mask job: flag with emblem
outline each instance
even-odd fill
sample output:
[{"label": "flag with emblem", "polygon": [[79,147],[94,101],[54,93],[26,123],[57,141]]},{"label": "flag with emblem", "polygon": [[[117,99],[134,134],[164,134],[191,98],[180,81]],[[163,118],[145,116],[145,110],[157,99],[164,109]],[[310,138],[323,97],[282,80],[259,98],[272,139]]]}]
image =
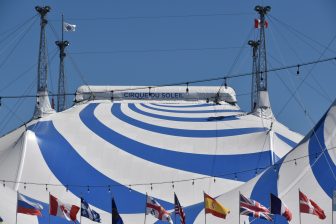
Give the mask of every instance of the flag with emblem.
[{"label": "flag with emblem", "polygon": [[181,224],[185,224],[186,223],[185,214],[183,208],[180,203],[178,199],[176,194],[174,192],[174,201],[175,207],[174,205],[175,209],[175,214],[180,216],[180,222]]},{"label": "flag with emblem", "polygon": [[256,201],[245,197],[244,195],[240,194],[240,215],[246,215],[251,217],[265,219],[269,221],[272,221],[271,212],[267,208]]},{"label": "flag with emblem", "polygon": [[49,214],[55,216],[61,217],[66,219],[69,221],[75,221],[77,218],[77,214],[80,209],[78,206],[64,203],[57,198],[50,194],[49,197]]},{"label": "flag with emblem", "polygon": [[205,212],[206,214],[209,213],[217,217],[225,219],[228,213],[229,215],[230,211],[230,210],[226,208],[220,203],[216,200],[208,195],[209,194],[204,193],[204,202]]},{"label": "flag with emblem", "polygon": [[91,208],[87,202],[82,198],[81,199],[81,216],[84,217],[85,217],[95,222],[99,222],[100,223],[101,221],[100,214],[95,211],[92,209]]},{"label": "flag with emblem", "polygon": [[[261,20],[259,19],[255,19],[254,22],[254,28],[258,29],[261,28]],[[264,23],[264,27],[267,28],[268,28],[268,21],[265,20]]]},{"label": "flag with emblem", "polygon": [[322,220],[326,218],[326,216],[323,209],[318,206],[314,201],[308,198],[305,194],[300,191],[299,192],[300,208],[300,212],[303,213],[312,214],[317,216]]},{"label": "flag with emblem", "polygon": [[149,214],[153,215],[153,216],[162,221],[164,221],[168,222],[172,224],[173,223],[169,213],[152,197],[147,195],[146,204],[146,215]]},{"label": "flag with emblem", "polygon": [[76,25],[65,22],[63,22],[63,30],[67,32],[72,32],[76,31]]}]

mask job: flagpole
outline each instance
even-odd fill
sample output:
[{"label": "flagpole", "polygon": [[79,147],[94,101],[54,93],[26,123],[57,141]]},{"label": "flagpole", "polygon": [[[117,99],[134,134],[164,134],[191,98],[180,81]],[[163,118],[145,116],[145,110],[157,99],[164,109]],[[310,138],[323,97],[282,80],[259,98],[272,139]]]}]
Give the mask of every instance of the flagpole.
[{"label": "flagpole", "polygon": [[146,215],[147,207],[147,202],[148,196],[146,191],[146,198],[145,209],[145,213],[144,224],[146,224],[146,217],[147,213]]},{"label": "flagpole", "polygon": [[174,213],[174,223],[176,223],[176,213],[175,209],[176,205],[176,199],[175,198],[177,197],[174,191],[174,211],[173,209]]},{"label": "flagpole", "polygon": [[49,194],[49,200],[48,198],[49,202],[49,206],[48,219],[49,224],[50,224],[50,191]]},{"label": "flagpole", "polygon": [[239,219],[238,224],[240,224],[240,196],[241,194],[239,190],[239,198],[238,203],[239,201],[238,205],[239,203],[238,209]]},{"label": "flagpole", "polygon": [[299,224],[301,224],[301,215],[300,202],[300,187],[299,189]]},{"label": "flagpole", "polygon": [[82,203],[82,199],[80,196],[80,224],[82,224],[82,214],[81,216],[82,212],[82,205],[81,207]]},{"label": "flagpole", "polygon": [[205,197],[205,193],[203,190],[203,194],[204,206],[204,210],[205,220],[205,224],[206,224],[206,206]]},{"label": "flagpole", "polygon": [[19,192],[17,190],[17,197],[16,210],[16,214],[15,223],[17,224],[17,217],[18,203],[18,196]]},{"label": "flagpole", "polygon": [[64,28],[63,30],[64,22],[64,16],[62,12],[62,22],[61,27],[62,39],[62,43],[63,41],[64,37],[63,39],[64,33]]},{"label": "flagpole", "polygon": [[335,194],[336,194],[335,190],[333,190],[332,201],[332,210],[331,208],[332,216],[332,224],[334,224],[333,220],[334,216],[333,214],[334,212],[334,202]]}]

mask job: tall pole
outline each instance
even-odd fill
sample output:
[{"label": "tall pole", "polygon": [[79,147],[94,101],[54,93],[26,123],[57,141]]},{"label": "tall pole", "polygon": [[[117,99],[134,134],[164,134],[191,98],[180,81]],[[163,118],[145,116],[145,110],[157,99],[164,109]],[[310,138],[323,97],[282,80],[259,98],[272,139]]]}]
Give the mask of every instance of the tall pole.
[{"label": "tall pole", "polygon": [[267,64],[266,49],[265,28],[266,24],[265,20],[265,16],[269,11],[270,13],[271,7],[269,6],[264,6],[266,7],[260,6],[259,5],[255,7],[255,11],[257,11],[258,12],[260,17],[259,21],[260,29],[259,36],[260,40],[258,64],[257,80],[259,85],[258,86],[258,91],[266,91],[267,89]]},{"label": "tall pole", "polygon": [[46,39],[46,32],[45,28],[48,22],[46,18],[47,13],[52,9],[48,6],[41,7],[36,5],[35,9],[40,15],[40,21],[41,19],[40,26],[41,27],[40,34],[39,52],[38,57],[38,67],[37,90],[37,98],[34,115],[35,118],[42,117],[45,113],[49,113],[53,110],[50,105],[48,94],[47,84],[48,66],[47,42]]},{"label": "tall pole", "polygon": [[300,203],[300,188],[298,189],[299,193],[299,201],[298,199],[299,203],[299,224],[301,224],[301,216]]},{"label": "tall pole", "polygon": [[52,9],[48,6],[43,7],[37,6],[36,5],[35,9],[40,15],[41,20],[40,24],[41,28],[40,35],[39,54],[38,61],[38,80],[37,91],[43,91],[47,89],[47,82],[48,64],[46,35],[45,28],[46,24],[47,25],[48,21],[46,18],[47,13]]},{"label": "tall pole", "polygon": [[240,197],[241,194],[239,190],[239,199],[238,203],[239,201],[238,205],[239,203],[238,210],[238,216],[239,214],[238,224],[240,224],[240,201],[241,195]]},{"label": "tall pole", "polygon": [[146,224],[146,220],[147,210],[147,205],[148,195],[146,191],[146,200],[145,207],[145,211],[144,224]]},{"label": "tall pole", "polygon": [[17,224],[17,217],[18,203],[18,199],[19,193],[17,190],[17,196],[16,209],[16,214],[15,223]]},{"label": "tall pole", "polygon": [[64,39],[64,31],[63,27],[64,21],[64,16],[62,13],[62,20],[61,29],[62,37],[61,41],[57,41],[55,42],[58,47],[59,47],[60,55],[59,74],[58,85],[57,104],[57,110],[58,112],[62,111],[66,109],[66,98],[65,91],[66,93],[65,86],[65,80],[64,63],[64,59],[66,55],[65,50],[66,47],[69,46],[69,42],[65,40]]},{"label": "tall pole", "polygon": [[257,66],[258,52],[258,48],[260,44],[260,41],[255,41],[251,40],[249,41],[248,42],[248,46],[249,44],[252,48],[253,53],[252,57],[253,61],[252,66],[252,79],[251,98],[251,111],[252,111],[256,108],[258,100],[258,94],[257,90],[258,86],[257,79],[257,72],[258,74]]}]

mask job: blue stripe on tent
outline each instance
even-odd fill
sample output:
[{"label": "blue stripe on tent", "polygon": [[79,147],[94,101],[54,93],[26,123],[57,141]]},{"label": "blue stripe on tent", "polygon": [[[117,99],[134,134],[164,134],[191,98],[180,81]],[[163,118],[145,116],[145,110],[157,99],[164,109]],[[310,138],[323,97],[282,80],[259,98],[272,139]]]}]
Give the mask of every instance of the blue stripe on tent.
[{"label": "blue stripe on tent", "polygon": [[[325,151],[326,147],[324,137],[324,124],[326,116],[326,114],[319,122],[311,133],[311,137],[310,138],[308,147],[309,155],[309,160],[312,171],[317,181],[321,187],[331,199],[333,195],[333,190],[335,189],[336,183],[335,177],[336,171],[336,167],[334,163],[329,154],[328,149]],[[319,159],[316,161],[317,157]],[[323,152],[323,155],[320,154]]]},{"label": "blue stripe on tent", "polygon": [[[64,186],[69,185],[81,185],[79,186],[95,185],[106,186],[111,185],[113,194],[117,195],[121,199],[118,204],[118,208],[121,213],[139,213],[143,212],[146,199],[146,195],[140,193],[136,191],[129,192],[128,188],[111,179],[98,171],[90,164],[81,157],[76,151],[56,129],[51,121],[45,121],[43,122],[39,122],[31,129],[34,131],[38,141],[37,141],[43,156],[48,166],[56,177]],[[75,187],[69,186],[69,190],[78,197],[84,197],[88,203],[108,212],[111,212],[111,196],[108,192],[107,187],[97,188],[92,188],[89,193],[86,187]],[[173,204],[160,200],[159,201],[160,204],[168,208],[172,208]],[[114,167],[112,163],[110,169],[118,169],[118,167]]]},{"label": "blue stripe on tent", "polygon": [[[257,153],[230,155],[210,155],[186,153],[167,150],[144,144],[122,135],[106,126],[97,119],[94,115],[94,111],[98,104],[92,103],[85,107],[79,114],[82,121],[88,128],[100,137],[119,148],[133,155],[148,161],[165,166],[177,169],[210,176],[214,175],[233,180],[236,179],[244,182],[254,177],[255,173],[252,169],[258,166],[265,167],[270,164],[270,151],[265,151]],[[243,170],[251,170],[252,171],[236,174],[233,173]]]},{"label": "blue stripe on tent", "polygon": [[177,117],[162,115],[151,113],[141,110],[138,107],[134,106],[136,105],[131,103],[127,105],[131,110],[137,113],[141,114],[145,116],[156,118],[164,120],[176,121],[187,122],[199,122],[224,121],[237,120],[239,119],[235,116],[234,115],[230,116],[226,116],[210,117],[197,118],[185,117]]},{"label": "blue stripe on tent", "polygon": [[175,104],[177,105],[169,104],[160,104],[152,103],[152,105],[163,107],[174,108],[190,108],[205,107],[216,106],[218,105],[208,103],[206,104],[195,104],[187,105],[183,105],[179,104],[181,105]]},{"label": "blue stripe on tent", "polygon": [[226,129],[212,130],[194,130],[178,129],[159,126],[154,125],[146,123],[128,116],[121,111],[121,104],[116,103],[112,105],[111,111],[113,115],[124,122],[132,125],[139,128],[158,133],[163,134],[182,137],[204,138],[225,137],[234,136],[266,131],[266,128],[261,128],[257,127],[249,128]]},{"label": "blue stripe on tent", "polygon": [[293,149],[297,144],[297,143],[293,141],[278,133],[275,133],[277,137],[288,145],[292,147]]},{"label": "blue stripe on tent", "polygon": [[215,109],[209,110],[196,110],[192,111],[188,110],[171,110],[158,108],[152,107],[148,105],[141,103],[140,104],[140,105],[149,109],[163,112],[178,113],[195,114],[210,113],[214,113],[231,112],[242,112],[242,110],[228,109],[224,110],[213,108]]},{"label": "blue stripe on tent", "polygon": [[[256,183],[253,188],[250,198],[259,202],[266,207],[270,207],[270,193],[273,193],[274,195],[278,195],[278,193],[277,182],[280,168],[284,160],[285,156],[273,167],[268,168],[261,176]],[[249,217],[251,223],[253,219],[253,223],[260,224],[269,224],[269,221],[261,219],[256,219],[252,217]],[[283,224],[287,223],[288,222],[283,222],[283,219],[279,216],[276,223]],[[248,195],[244,195],[247,196],[248,198]],[[284,221],[286,221],[285,218]]]}]

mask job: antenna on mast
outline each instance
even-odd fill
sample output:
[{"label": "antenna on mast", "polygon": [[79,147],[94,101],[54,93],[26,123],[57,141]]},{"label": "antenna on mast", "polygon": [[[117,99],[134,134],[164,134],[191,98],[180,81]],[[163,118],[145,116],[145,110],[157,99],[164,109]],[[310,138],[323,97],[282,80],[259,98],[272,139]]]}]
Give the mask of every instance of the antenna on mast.
[{"label": "antenna on mast", "polygon": [[35,9],[40,15],[41,20],[40,25],[41,28],[40,35],[39,53],[38,60],[38,70],[37,97],[34,115],[34,118],[42,117],[47,114],[54,113],[54,110],[51,108],[48,93],[47,85],[48,65],[47,44],[45,26],[47,25],[48,21],[46,18],[47,13],[52,9],[48,6],[41,7],[36,5]]},{"label": "antenna on mast", "polygon": [[58,112],[62,111],[66,109],[66,98],[65,91],[66,93],[65,86],[65,80],[64,63],[64,59],[66,55],[65,50],[66,47],[69,46],[69,41],[63,40],[64,28],[63,29],[64,23],[64,17],[62,13],[62,23],[61,25],[62,37],[61,41],[56,41],[55,44],[59,47],[60,53],[60,58],[58,86],[57,106],[57,110]]},{"label": "antenna on mast", "polygon": [[252,111],[256,108],[258,100],[258,96],[257,87],[258,85],[256,81],[257,79],[258,68],[257,66],[258,52],[258,48],[260,44],[260,41],[257,41],[249,40],[248,43],[252,48],[253,53],[252,56],[253,61],[252,66],[252,79],[251,98],[251,111]]}]

